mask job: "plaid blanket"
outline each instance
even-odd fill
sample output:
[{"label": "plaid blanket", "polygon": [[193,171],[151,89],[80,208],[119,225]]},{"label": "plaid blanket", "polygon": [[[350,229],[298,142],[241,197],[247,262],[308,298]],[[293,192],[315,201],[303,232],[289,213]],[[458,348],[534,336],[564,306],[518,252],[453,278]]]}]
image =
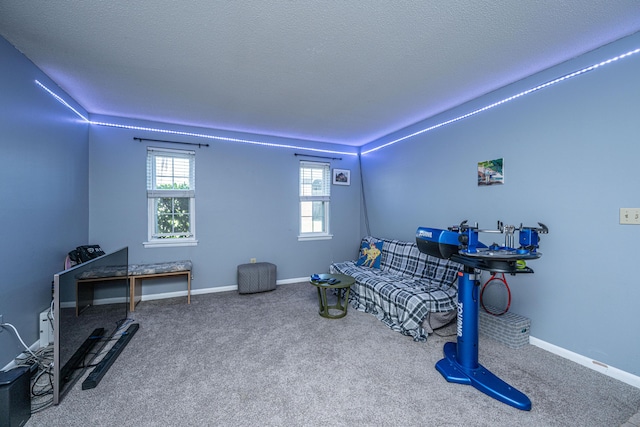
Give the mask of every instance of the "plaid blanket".
[{"label": "plaid blanket", "polygon": [[384,239],[377,239],[369,236],[364,238],[362,242],[382,241],[381,269],[359,266],[353,261],[335,263],[330,266],[330,272],[348,275],[355,279],[349,298],[350,303],[355,309],[373,314],[392,329],[405,335],[413,337],[414,341],[426,341],[427,333],[421,325],[429,312],[443,312],[457,309],[457,273],[462,270],[462,265],[451,261],[437,258],[420,252],[415,243]]}]

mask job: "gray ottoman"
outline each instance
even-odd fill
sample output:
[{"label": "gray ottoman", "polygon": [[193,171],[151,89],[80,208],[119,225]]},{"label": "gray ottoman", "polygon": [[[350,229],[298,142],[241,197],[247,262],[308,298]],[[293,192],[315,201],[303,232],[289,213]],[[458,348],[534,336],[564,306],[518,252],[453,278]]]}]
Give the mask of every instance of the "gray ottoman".
[{"label": "gray ottoman", "polygon": [[241,294],[255,293],[274,290],[276,287],[276,267],[274,264],[266,262],[259,262],[239,265],[237,268],[237,276],[238,292]]}]

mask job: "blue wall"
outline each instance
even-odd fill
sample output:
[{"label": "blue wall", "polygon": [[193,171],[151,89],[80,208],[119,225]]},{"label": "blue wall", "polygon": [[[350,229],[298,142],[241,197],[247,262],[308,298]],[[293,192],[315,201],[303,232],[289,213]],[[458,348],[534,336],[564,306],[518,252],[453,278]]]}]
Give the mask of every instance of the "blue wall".
[{"label": "blue wall", "polygon": [[[237,265],[249,262],[251,258],[276,264],[278,280],[306,277],[313,272],[326,272],[331,261],[355,258],[360,235],[360,185],[357,156],[327,154],[343,160],[327,160],[293,155],[302,152],[316,156],[325,154],[296,149],[279,148],[203,139],[143,131],[92,125],[90,133],[90,196],[89,235],[91,241],[101,244],[106,251],[128,245],[130,263],[156,262],[179,259],[191,259],[194,264],[192,287],[195,291],[236,285]],[[196,154],[196,236],[199,242],[196,247],[144,248],[142,243],[147,240],[146,146],[159,146],[177,149],[194,149]],[[331,231],[334,235],[332,240],[298,242],[298,185],[299,163],[301,159],[327,161],[334,167],[352,170],[351,186],[331,186]],[[91,117],[96,121],[210,134],[218,136],[258,140],[269,143],[312,146],[319,148],[355,152],[354,147],[337,147],[302,141],[191,128],[108,117]],[[185,290],[186,285],[163,279],[142,290],[143,294]],[[202,148],[134,140],[135,137],[211,144]]]},{"label": "blue wall", "polygon": [[[4,39],[0,38],[0,128],[0,148],[2,163],[0,170],[0,187],[2,238],[0,249],[3,270],[0,282],[0,309],[4,322],[11,323],[17,328],[27,345],[33,344],[38,338],[38,314],[49,307],[51,300],[51,284],[54,274],[62,270],[64,258],[69,250],[87,242],[88,228],[88,125],[79,121],[76,115],[53,98],[35,83],[36,78],[49,87],[57,87],[46,76]],[[25,349],[12,331],[6,328],[0,335],[0,369]]]},{"label": "blue wall", "polygon": [[[445,228],[467,219],[485,229],[495,229],[497,220],[516,225],[536,225],[539,220],[551,229],[541,240],[542,258],[529,263],[536,274],[508,277],[513,296],[511,310],[532,319],[531,336],[636,375],[640,375],[640,318],[638,311],[640,288],[634,267],[638,261],[639,226],[619,225],[619,207],[640,207],[640,119],[640,53],[630,57],[468,118],[362,156],[363,174],[372,235],[413,240],[417,226]],[[583,67],[640,47],[640,33],[522,81],[364,147],[363,151],[469,112]],[[504,157],[506,185],[494,187],[477,187],[476,162]],[[503,242],[501,235],[483,235],[484,243]]]}]

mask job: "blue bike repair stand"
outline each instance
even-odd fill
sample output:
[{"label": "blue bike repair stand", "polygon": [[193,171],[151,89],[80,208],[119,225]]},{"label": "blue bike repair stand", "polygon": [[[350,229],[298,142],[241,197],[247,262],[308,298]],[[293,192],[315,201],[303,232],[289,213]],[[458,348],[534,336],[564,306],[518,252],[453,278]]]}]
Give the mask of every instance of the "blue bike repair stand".
[{"label": "blue bike repair stand", "polygon": [[531,401],[526,395],[509,385],[478,363],[479,287],[475,278],[474,268],[465,266],[463,272],[459,273],[458,290],[457,343],[449,342],[444,345],[444,358],[436,363],[436,368],[444,377],[449,382],[471,385],[480,391],[504,403],[522,410],[531,410]]}]

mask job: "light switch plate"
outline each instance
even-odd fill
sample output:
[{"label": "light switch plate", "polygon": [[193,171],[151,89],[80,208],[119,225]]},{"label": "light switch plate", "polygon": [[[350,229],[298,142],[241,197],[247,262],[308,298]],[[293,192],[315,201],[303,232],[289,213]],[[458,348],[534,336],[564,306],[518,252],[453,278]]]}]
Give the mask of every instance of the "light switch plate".
[{"label": "light switch plate", "polygon": [[620,224],[629,224],[640,225],[640,208],[620,208]]}]

